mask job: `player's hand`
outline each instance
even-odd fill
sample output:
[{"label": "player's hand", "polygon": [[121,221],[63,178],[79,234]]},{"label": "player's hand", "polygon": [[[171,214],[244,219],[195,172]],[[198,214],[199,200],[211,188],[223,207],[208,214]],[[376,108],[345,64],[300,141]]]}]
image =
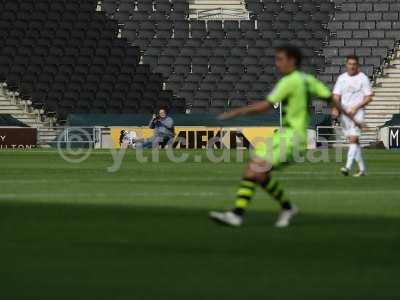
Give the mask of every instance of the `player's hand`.
[{"label": "player's hand", "polygon": [[357,121],[353,119],[354,124],[359,128],[362,130],[364,130],[368,128],[366,124],[364,123],[357,122]]},{"label": "player's hand", "polygon": [[350,117],[354,117],[356,114],[358,110],[358,109],[357,107],[353,107],[351,108],[347,111],[347,112]]},{"label": "player's hand", "polygon": [[339,110],[335,107],[333,107],[331,113],[331,115],[333,119],[337,119],[338,118],[340,114]]}]

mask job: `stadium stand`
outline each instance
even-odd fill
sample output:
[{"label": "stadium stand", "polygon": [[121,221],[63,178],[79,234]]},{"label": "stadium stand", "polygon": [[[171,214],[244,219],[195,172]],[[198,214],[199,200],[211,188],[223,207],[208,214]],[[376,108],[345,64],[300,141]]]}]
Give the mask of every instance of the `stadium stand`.
[{"label": "stadium stand", "polygon": [[0,81],[6,82],[9,90],[18,92],[21,99],[30,99],[34,106],[44,107],[47,112],[55,112],[61,118],[65,118],[70,112],[111,113],[120,113],[153,112],[156,106],[165,105],[172,106],[177,110],[183,111],[185,107],[184,101],[173,97],[172,92],[164,89],[161,75],[151,72],[149,64],[140,64],[140,49],[129,45],[126,40],[117,38],[118,24],[113,20],[108,19],[103,12],[96,11],[97,1],[91,0],[49,0],[27,1],[6,0],[0,2]]},{"label": "stadium stand", "polygon": [[360,62],[364,71],[368,76],[372,76],[378,73],[387,61],[388,55],[392,54],[397,42],[400,38],[399,23],[400,25],[400,4],[395,1],[385,0],[376,1],[374,0],[365,0],[361,1],[334,1],[337,3],[335,13],[328,25],[330,32],[330,39],[327,47],[324,48],[324,54],[326,58],[328,67],[325,68],[322,77],[325,81],[330,83],[334,81],[336,76],[344,71],[344,58],[348,55],[356,55],[360,57]]},{"label": "stadium stand", "polygon": [[330,32],[329,44],[324,49],[324,54],[326,58],[326,65],[320,77],[328,83],[332,84],[337,76],[344,71],[344,62],[345,56],[353,54],[359,56],[362,69],[365,73],[374,79],[374,90],[375,94],[374,101],[368,106],[365,120],[369,127],[362,135],[362,143],[369,143],[375,141],[377,137],[377,129],[390,119],[394,113],[400,113],[400,95],[399,91],[400,83],[399,77],[398,42],[400,38],[400,3],[396,1],[385,0],[341,1],[337,0],[335,12],[328,25]]},{"label": "stadium stand", "polygon": [[335,6],[329,1],[270,1],[246,0],[247,8],[251,15],[251,20],[189,20],[189,1],[177,0],[152,0],[153,5],[143,4],[149,1],[111,0],[104,0],[101,8],[113,19],[124,25],[121,35],[144,52],[144,62],[149,64],[157,72],[163,74],[168,87],[178,96],[186,99],[193,112],[218,112],[227,108],[244,105],[250,100],[259,100],[264,98],[275,79],[273,63],[274,47],[282,43],[291,42],[302,47],[305,55],[305,69],[314,73],[320,71],[325,61],[322,55],[322,49],[328,39],[329,33],[326,27]]},{"label": "stadium stand", "polygon": [[[397,46],[400,5],[391,0],[345,0],[252,0],[196,1],[176,0],[37,0],[0,0],[0,82],[6,82],[8,89],[36,108],[45,109],[47,116],[53,112],[63,119],[70,113],[151,113],[156,106],[167,105],[182,113],[189,106],[191,113],[218,113],[229,108],[244,105],[249,101],[263,99],[276,79],[273,59],[274,47],[283,43],[290,42],[301,46],[305,55],[304,70],[317,74],[330,85],[343,69],[344,57],[349,54],[359,54],[365,72],[376,79],[376,101],[367,114],[367,120],[375,127],[385,122],[398,107],[397,96],[393,94],[397,85],[397,53],[393,51]],[[198,10],[217,9],[219,5],[226,10],[220,14],[200,15]],[[242,9],[242,20],[236,15],[229,16],[229,9]],[[26,116],[26,124],[33,121]]]}]

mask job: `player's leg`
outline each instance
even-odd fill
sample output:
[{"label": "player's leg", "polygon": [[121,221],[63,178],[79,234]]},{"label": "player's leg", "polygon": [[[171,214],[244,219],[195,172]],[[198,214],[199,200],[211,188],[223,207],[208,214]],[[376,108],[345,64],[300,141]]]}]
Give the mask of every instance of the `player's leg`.
[{"label": "player's leg", "polygon": [[352,136],[355,146],[356,144],[355,156],[355,160],[357,163],[360,171],[352,176],[357,177],[365,176],[366,172],[366,168],[362,153],[362,149],[360,145],[359,138],[360,137],[355,136],[353,138]]},{"label": "player's leg", "polygon": [[343,130],[343,132],[346,137],[349,147],[348,147],[346,163],[344,167],[341,168],[341,172],[344,176],[348,176],[351,170],[356,157],[357,151],[357,141],[354,136],[354,122],[347,117],[342,115],[341,118],[341,123]]},{"label": "player's leg", "polygon": [[277,167],[283,163],[287,163],[292,158],[293,148],[292,141],[295,139],[292,134],[285,135],[282,145],[282,135],[276,134],[271,141],[271,145],[268,145],[268,142],[259,146],[256,150],[256,156],[252,158],[246,169],[237,193],[235,204],[235,208],[231,211],[223,213],[215,212],[211,212],[210,217],[215,220],[221,223],[233,226],[240,226],[243,220],[243,216],[247,209],[255,193],[256,186],[259,185],[273,197],[280,205],[281,209],[281,213],[275,225],[278,227],[285,227],[289,225],[291,217],[297,213],[297,208],[291,204],[279,183],[272,177],[271,170]]},{"label": "player's leg", "polygon": [[157,136],[153,136],[151,137],[146,139],[138,140],[136,142],[138,148],[149,149],[153,148],[157,146],[158,146],[158,144],[159,140]]},{"label": "player's leg", "polygon": [[210,218],[211,218],[219,223],[232,226],[238,226],[242,225],[244,215],[251,201],[255,194],[255,190],[258,185],[265,180],[266,176],[265,173],[268,167],[265,161],[255,158],[250,161],[245,171],[237,191],[235,200],[234,209],[230,211],[224,212],[210,212]]},{"label": "player's leg", "polygon": [[[261,186],[280,206],[281,212],[275,224],[276,227],[287,227],[290,223],[291,218],[298,212],[297,207],[291,203],[287,194],[279,182],[272,174],[272,170],[277,168],[284,164],[291,163],[294,159],[294,154],[295,150],[298,150],[298,154],[304,153],[306,148],[302,138],[300,138],[294,134],[292,130],[287,130],[281,134],[275,134],[272,140],[272,147],[271,168],[266,174],[264,181],[261,182]],[[260,150],[259,154],[261,154]]]},{"label": "player's leg", "polygon": [[[360,139],[361,131],[351,120],[346,120],[344,123],[344,128],[345,132],[348,137],[349,148],[347,157],[346,166],[341,169],[342,174],[346,176],[348,175],[352,168],[353,162],[357,162],[359,168],[359,172],[353,176],[364,176],[366,171],[365,164],[362,154],[360,143]],[[363,114],[361,113],[356,116],[357,121],[361,123],[363,122]]]},{"label": "player's leg", "polygon": [[[357,127],[354,125],[353,131],[354,135],[357,139],[356,138],[357,144],[357,150],[355,160],[357,163],[359,168],[359,172],[354,175],[354,177],[358,177],[365,176],[366,172],[366,167],[362,152],[362,149],[360,143],[361,129]],[[355,119],[360,123],[364,123],[364,111],[360,111],[356,114]]]},{"label": "player's leg", "polygon": [[345,176],[348,176],[350,171],[351,171],[352,167],[353,164],[356,159],[357,154],[358,150],[358,138],[355,136],[349,136],[348,139],[349,146],[348,149],[347,158],[345,167],[341,169],[341,173]]},{"label": "player's leg", "polygon": [[271,172],[266,174],[266,179],[261,183],[261,187],[280,205],[281,211],[277,221],[276,220],[275,226],[280,228],[287,227],[290,223],[291,218],[298,212],[298,208],[290,201],[288,196],[284,190],[279,182],[272,176]]}]

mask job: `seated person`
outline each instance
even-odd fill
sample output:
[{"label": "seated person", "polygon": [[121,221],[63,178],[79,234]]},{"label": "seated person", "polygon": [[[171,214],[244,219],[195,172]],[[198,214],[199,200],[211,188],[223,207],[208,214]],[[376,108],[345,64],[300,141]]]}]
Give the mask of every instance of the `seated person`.
[{"label": "seated person", "polygon": [[151,148],[155,146],[160,146],[165,147],[168,142],[174,137],[174,122],[172,118],[167,115],[167,110],[162,108],[159,111],[158,115],[153,115],[148,127],[154,129],[154,135],[151,137],[142,141],[143,148]]},{"label": "seated person", "polygon": [[135,131],[131,131],[121,130],[120,135],[119,141],[121,149],[126,149],[129,147],[134,147],[134,146],[136,142],[136,133]]}]

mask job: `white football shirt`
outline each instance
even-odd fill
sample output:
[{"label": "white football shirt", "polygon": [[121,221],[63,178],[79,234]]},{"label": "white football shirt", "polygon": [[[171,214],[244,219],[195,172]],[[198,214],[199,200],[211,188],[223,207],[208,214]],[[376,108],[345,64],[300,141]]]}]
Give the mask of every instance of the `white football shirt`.
[{"label": "white football shirt", "polygon": [[371,84],[369,79],[364,73],[360,72],[357,75],[351,76],[346,73],[339,76],[337,80],[333,90],[333,94],[340,95],[343,108],[348,109],[362,102],[364,97],[373,95]]}]

